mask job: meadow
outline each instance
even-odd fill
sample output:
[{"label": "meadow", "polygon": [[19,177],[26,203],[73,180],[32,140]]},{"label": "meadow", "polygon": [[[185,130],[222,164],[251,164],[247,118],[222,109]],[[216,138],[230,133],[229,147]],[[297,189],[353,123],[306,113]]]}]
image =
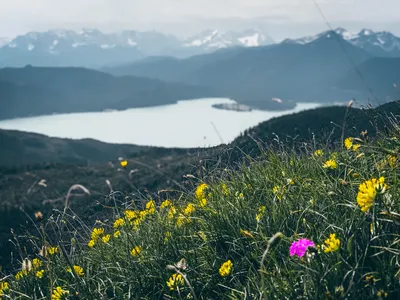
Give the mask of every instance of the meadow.
[{"label": "meadow", "polygon": [[[66,198],[64,210],[55,210],[50,218],[46,218],[38,211],[32,221],[37,229],[22,236],[15,236],[14,243],[19,254],[20,266],[14,272],[2,274],[0,284],[0,299],[279,299],[398,299],[400,292],[400,184],[398,178],[399,166],[400,128],[392,123],[391,130],[370,139],[367,132],[361,132],[359,136],[343,138],[339,145],[323,147],[310,142],[295,150],[277,142],[275,147],[265,148],[258,158],[246,157],[239,167],[204,170],[202,179],[190,174],[186,176],[193,183],[194,189],[160,191],[156,197],[143,194],[124,194],[122,202],[110,185],[110,217],[88,224],[69,208],[75,192],[88,193],[84,186],[73,186]],[[130,161],[120,161],[121,168],[129,168]]]}]

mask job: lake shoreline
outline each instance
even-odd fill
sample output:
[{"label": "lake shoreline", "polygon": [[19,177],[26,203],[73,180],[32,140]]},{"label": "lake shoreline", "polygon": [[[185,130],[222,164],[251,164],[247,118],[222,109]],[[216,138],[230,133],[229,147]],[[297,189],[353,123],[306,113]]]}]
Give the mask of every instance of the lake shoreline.
[{"label": "lake shoreline", "polygon": [[246,130],[272,118],[294,113],[320,106],[316,103],[300,103],[293,109],[281,111],[268,111],[251,109],[251,111],[237,111],[213,108],[212,106],[223,103],[235,106],[240,105],[235,101],[225,98],[206,98],[208,99],[186,100],[179,101],[175,104],[142,108],[136,108],[119,111],[85,112],[32,117],[0,121],[0,128],[37,133],[53,137],[75,139],[91,139],[114,144],[130,144],[170,148],[206,148],[229,143]]}]

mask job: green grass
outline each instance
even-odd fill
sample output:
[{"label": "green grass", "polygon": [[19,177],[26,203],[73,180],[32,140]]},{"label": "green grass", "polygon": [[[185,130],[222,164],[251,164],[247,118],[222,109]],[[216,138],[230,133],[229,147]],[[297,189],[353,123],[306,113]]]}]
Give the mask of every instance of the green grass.
[{"label": "green grass", "polygon": [[[356,151],[348,150],[340,144],[334,149],[323,149],[323,156],[314,155],[315,148],[304,146],[301,151],[293,151],[282,145],[266,151],[257,160],[249,158],[239,168],[213,170],[200,179],[192,178],[193,184],[208,183],[204,193],[189,191],[162,192],[152,207],[152,200],[143,196],[127,194],[124,204],[117,204],[109,208],[114,218],[97,221],[95,225],[85,224],[68,207],[63,211],[56,212],[47,220],[35,221],[38,234],[27,235],[22,244],[15,242],[22,260],[38,258],[42,265],[31,269],[17,281],[14,276],[20,269],[2,279],[9,284],[3,293],[3,299],[48,299],[58,286],[70,293],[63,298],[74,299],[342,299],[362,299],[397,298],[400,292],[400,212],[398,170],[399,131],[394,131],[371,142],[366,139],[353,140],[362,146]],[[364,181],[384,176],[388,190],[376,195],[373,206],[366,212],[362,212],[356,200],[359,187]],[[312,240],[317,247],[309,249],[303,257],[289,256],[289,249],[292,243],[301,238]],[[333,232],[340,241],[340,249],[326,254],[322,245]],[[103,228],[105,232],[96,239],[93,247],[88,246],[94,228]],[[54,255],[39,253],[43,246],[55,246],[60,250]],[[221,266],[230,259],[233,265],[224,278],[219,271]],[[323,168],[324,162],[333,158],[337,163],[337,169]],[[170,289],[167,284],[172,275],[177,273],[177,285]],[[66,271],[74,265],[82,268],[82,276],[72,271]],[[161,203],[169,198],[176,212],[169,206],[161,209]],[[113,225],[116,219],[122,219],[125,224],[116,229]],[[36,277],[36,271],[44,270],[42,279]],[[136,256],[130,253],[135,247],[141,247]],[[129,215],[141,213],[141,217],[129,219]],[[108,242],[101,241],[107,234],[111,234]],[[113,237],[118,229],[121,235]]]}]

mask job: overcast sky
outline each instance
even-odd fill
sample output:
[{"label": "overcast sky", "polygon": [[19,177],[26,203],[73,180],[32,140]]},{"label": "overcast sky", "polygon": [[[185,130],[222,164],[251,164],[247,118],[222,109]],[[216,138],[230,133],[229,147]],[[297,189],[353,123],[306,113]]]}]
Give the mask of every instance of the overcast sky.
[{"label": "overcast sky", "polygon": [[[269,35],[278,40],[287,36],[294,37],[306,34],[311,34],[327,28],[322,19],[312,0],[0,0],[0,37],[10,37],[30,31],[40,31],[56,28],[78,29],[83,27],[98,28],[104,31],[113,31],[122,29],[145,30],[157,30],[181,36],[187,36],[202,30],[218,27],[223,30],[230,29],[234,30],[257,26],[267,31]],[[317,0],[326,17],[335,27],[341,25],[352,30],[357,30],[366,27],[378,30],[386,29],[400,35],[400,0]]]}]

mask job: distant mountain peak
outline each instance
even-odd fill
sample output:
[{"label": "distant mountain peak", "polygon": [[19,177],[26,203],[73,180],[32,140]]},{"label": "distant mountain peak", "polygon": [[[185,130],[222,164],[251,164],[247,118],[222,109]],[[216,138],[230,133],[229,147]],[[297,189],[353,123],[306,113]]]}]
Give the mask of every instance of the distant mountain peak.
[{"label": "distant mountain peak", "polygon": [[1,37],[0,38],[0,48],[10,43],[12,39],[11,38]]},{"label": "distant mountain peak", "polygon": [[342,38],[350,43],[371,53],[377,55],[382,56],[400,56],[400,38],[396,36],[389,32],[385,31],[376,32],[370,29],[361,29],[358,33],[354,33],[350,32],[343,28],[339,27],[332,31],[332,30],[325,31],[316,35],[310,36],[305,37],[297,39],[286,39],[281,43],[302,44],[306,44],[311,43],[319,39],[324,38],[331,38],[333,34],[337,34],[336,38]]},{"label": "distant mountain peak", "polygon": [[369,29],[362,29],[359,34],[360,35],[365,36],[369,36],[375,33],[373,32],[375,31],[373,31]]},{"label": "distant mountain peak", "polygon": [[186,47],[202,47],[211,50],[220,49],[235,46],[250,47],[254,47],[261,46],[273,43],[273,40],[264,33],[258,28],[252,28],[240,32],[230,31],[222,31],[217,29],[211,30],[211,29],[203,31],[203,32],[186,40],[183,45]]}]

